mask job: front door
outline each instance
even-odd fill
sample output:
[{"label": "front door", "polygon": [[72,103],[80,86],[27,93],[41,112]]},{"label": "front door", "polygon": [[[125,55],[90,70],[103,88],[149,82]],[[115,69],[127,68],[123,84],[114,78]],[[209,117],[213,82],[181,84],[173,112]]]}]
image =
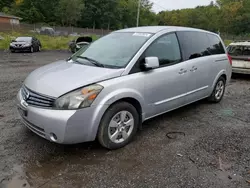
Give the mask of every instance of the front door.
[{"label": "front door", "polygon": [[175,33],[171,33],[162,36],[155,40],[144,53],[141,59],[143,59],[146,57],[159,57],[160,67],[156,69],[144,72],[141,72],[141,79],[144,79],[144,96],[145,102],[148,107],[148,111],[145,118],[147,118],[166,112],[179,107],[185,104],[185,94],[187,91],[187,84],[188,72],[185,68],[185,62],[182,62],[182,59],[180,50],[178,40]]}]

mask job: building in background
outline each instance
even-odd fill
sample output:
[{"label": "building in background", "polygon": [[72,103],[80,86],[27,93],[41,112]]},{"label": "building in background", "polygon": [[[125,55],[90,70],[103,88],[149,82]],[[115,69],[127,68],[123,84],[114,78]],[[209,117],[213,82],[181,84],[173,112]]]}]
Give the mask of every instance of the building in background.
[{"label": "building in background", "polygon": [[19,17],[14,16],[10,15],[7,15],[1,12],[0,13],[0,24],[14,25],[16,26],[20,24],[20,22],[21,18]]}]

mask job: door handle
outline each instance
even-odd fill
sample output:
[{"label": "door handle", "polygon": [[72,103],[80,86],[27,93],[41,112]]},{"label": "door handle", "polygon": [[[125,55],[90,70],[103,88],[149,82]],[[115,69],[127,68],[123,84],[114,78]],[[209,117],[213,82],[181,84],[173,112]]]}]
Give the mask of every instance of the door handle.
[{"label": "door handle", "polygon": [[191,70],[189,71],[194,72],[195,72],[198,68],[194,66],[193,66]]},{"label": "door handle", "polygon": [[180,75],[187,73],[187,70],[183,69],[180,69],[179,74],[182,74]]}]

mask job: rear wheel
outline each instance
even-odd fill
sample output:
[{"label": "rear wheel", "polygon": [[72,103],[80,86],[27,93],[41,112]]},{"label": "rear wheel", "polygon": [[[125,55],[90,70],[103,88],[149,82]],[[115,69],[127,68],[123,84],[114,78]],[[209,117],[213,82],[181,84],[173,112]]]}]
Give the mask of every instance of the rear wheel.
[{"label": "rear wheel", "polygon": [[135,107],[129,103],[125,102],[121,102],[115,104],[108,109],[104,115],[101,122],[98,132],[98,139],[101,145],[109,149],[117,149],[123,147],[129,143],[131,142],[137,131],[137,130],[139,123],[139,115]]},{"label": "rear wheel", "polygon": [[226,86],[226,81],[224,77],[220,77],[215,85],[213,92],[209,98],[208,99],[209,101],[217,103],[221,101],[224,95]]}]

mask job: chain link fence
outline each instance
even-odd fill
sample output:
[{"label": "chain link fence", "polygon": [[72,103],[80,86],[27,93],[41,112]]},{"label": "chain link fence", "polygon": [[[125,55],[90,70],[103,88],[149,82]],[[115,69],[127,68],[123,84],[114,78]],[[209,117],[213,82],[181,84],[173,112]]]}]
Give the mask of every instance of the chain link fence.
[{"label": "chain link fence", "polygon": [[247,34],[235,35],[223,33],[224,34],[220,34],[220,35],[223,40],[236,41],[248,41],[246,40],[250,41],[250,34]]},{"label": "chain link fence", "polygon": [[4,23],[0,23],[0,32],[13,32],[28,33],[26,32],[40,33],[41,29],[47,27],[49,27],[53,29],[54,31],[54,35],[65,36],[74,35],[72,36],[83,35],[97,35],[102,36],[107,34],[111,32],[110,30],[100,29],[90,28],[86,28],[68,27],[53,26],[49,26],[42,24],[29,24],[21,23],[18,25],[13,25]]},{"label": "chain link fence", "polygon": [[[68,27],[54,26],[50,26],[43,24],[31,24],[21,23],[18,25],[13,25],[6,23],[0,23],[0,32],[11,32],[28,33],[32,32],[33,33],[40,33],[42,27],[49,27],[53,29],[55,37],[56,36],[75,36],[88,35],[92,35],[103,36],[111,32],[111,30],[104,29],[86,28]],[[221,33],[220,35],[223,40],[232,41],[250,40],[250,34],[248,34],[234,35],[225,33]]]}]

